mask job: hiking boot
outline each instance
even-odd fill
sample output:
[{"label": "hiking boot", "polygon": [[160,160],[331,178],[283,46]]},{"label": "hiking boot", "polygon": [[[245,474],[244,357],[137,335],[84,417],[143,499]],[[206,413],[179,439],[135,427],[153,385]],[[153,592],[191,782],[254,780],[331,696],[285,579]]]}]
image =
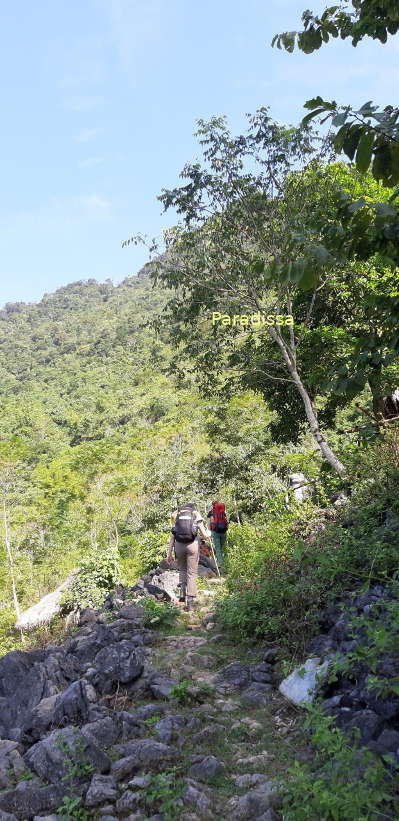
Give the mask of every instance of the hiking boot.
[{"label": "hiking boot", "polygon": [[195,607],[195,597],[191,596],[188,596],[187,599],[187,611],[190,612],[194,611]]},{"label": "hiking boot", "polygon": [[184,603],[186,602],[186,588],[183,586],[181,586],[180,591],[179,602]]}]

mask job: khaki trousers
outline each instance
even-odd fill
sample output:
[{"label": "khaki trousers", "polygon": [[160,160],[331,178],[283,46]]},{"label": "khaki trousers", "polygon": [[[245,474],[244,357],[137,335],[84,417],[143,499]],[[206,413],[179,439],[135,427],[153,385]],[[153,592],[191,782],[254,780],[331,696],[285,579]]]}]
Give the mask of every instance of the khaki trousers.
[{"label": "khaki trousers", "polygon": [[197,539],[190,543],[183,543],[175,540],[174,547],[179,569],[179,584],[186,587],[188,596],[197,596],[197,591],[196,580],[198,571],[199,553],[199,544]]}]

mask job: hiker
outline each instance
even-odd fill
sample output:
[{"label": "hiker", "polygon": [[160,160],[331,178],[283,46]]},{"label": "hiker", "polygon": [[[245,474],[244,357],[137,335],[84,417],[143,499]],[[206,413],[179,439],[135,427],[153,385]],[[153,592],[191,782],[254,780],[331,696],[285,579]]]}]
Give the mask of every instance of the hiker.
[{"label": "hiker", "polygon": [[198,512],[194,503],[190,503],[180,507],[172,516],[174,522],[168,546],[167,559],[168,564],[172,561],[173,547],[178,562],[180,590],[179,602],[185,602],[187,594],[187,610],[192,612],[197,592],[196,579],[198,570],[199,552],[199,534],[205,539],[211,538],[211,533],[205,528],[202,515]]},{"label": "hiker", "polygon": [[212,502],[212,508],[207,515],[210,521],[211,536],[215,554],[219,567],[224,565],[224,548],[226,540],[226,536],[228,527],[228,520],[226,515],[224,503],[216,502]]}]

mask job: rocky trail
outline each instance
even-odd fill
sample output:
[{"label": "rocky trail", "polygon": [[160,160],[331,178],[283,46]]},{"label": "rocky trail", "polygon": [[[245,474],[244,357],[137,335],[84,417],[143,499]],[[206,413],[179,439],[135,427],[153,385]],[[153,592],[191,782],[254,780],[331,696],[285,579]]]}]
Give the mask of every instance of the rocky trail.
[{"label": "rocky trail", "polygon": [[120,591],[109,597],[102,611],[83,610],[78,624],[62,644],[28,652],[13,651],[0,659],[1,696],[0,705],[0,821],[53,821],[61,815],[78,821],[124,819],[131,821],[181,819],[185,821],[232,818],[271,821],[278,819],[279,797],[273,779],[282,780],[303,743],[296,725],[297,713],[277,691],[274,648],[238,649],[219,632],[213,621],[213,606],[220,584],[209,578],[203,582],[195,614],[180,612],[174,625],[157,626],[157,616],[141,605],[135,589]]},{"label": "rocky trail", "polygon": [[[351,736],[355,728],[360,733],[360,744],[384,760],[390,772],[397,771],[399,759],[399,693],[377,693],[368,684],[371,662],[364,663],[367,632],[362,621],[354,629],[339,602],[323,613],[322,632],[308,647],[313,656],[284,679],[277,647],[257,643],[239,644],[222,633],[215,617],[215,603],[224,585],[209,568],[203,568],[196,612],[190,614],[176,608],[177,572],[162,564],[131,588],[119,588],[107,597],[101,610],[83,609],[60,642],[25,651],[13,651],[0,658],[0,821],[55,821],[61,817],[75,821],[176,821],[201,821],[230,818],[239,821],[280,821],[282,787],[295,760],[312,761],[314,754],[302,732],[302,710],[294,705],[313,698],[317,673],[327,668],[333,658],[349,658],[350,670],[319,687],[325,710],[335,716],[337,724]],[[365,592],[350,595],[346,604],[366,618],[377,619],[390,630],[389,612],[397,604],[393,591],[378,584]],[[378,670],[396,676],[398,656],[389,651],[380,657]],[[361,651],[361,665],[350,658],[357,649]]]}]

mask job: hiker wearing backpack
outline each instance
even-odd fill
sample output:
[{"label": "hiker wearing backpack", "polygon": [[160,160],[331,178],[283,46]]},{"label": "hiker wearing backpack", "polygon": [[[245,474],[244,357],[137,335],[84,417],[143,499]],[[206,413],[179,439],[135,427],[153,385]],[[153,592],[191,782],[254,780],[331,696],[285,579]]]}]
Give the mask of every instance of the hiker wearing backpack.
[{"label": "hiker wearing backpack", "polygon": [[224,503],[216,502],[212,502],[212,508],[207,515],[210,521],[211,536],[214,550],[218,564],[223,566],[224,560],[224,548],[226,540],[228,525],[228,521]]},{"label": "hiker wearing backpack", "polygon": [[173,515],[174,522],[168,546],[167,561],[171,562],[174,548],[179,568],[180,602],[185,602],[187,594],[187,609],[191,612],[194,608],[194,603],[197,592],[196,580],[198,571],[199,551],[199,534],[205,539],[211,538],[211,533],[205,528],[201,514],[197,510],[195,504],[191,503],[179,508]]}]

